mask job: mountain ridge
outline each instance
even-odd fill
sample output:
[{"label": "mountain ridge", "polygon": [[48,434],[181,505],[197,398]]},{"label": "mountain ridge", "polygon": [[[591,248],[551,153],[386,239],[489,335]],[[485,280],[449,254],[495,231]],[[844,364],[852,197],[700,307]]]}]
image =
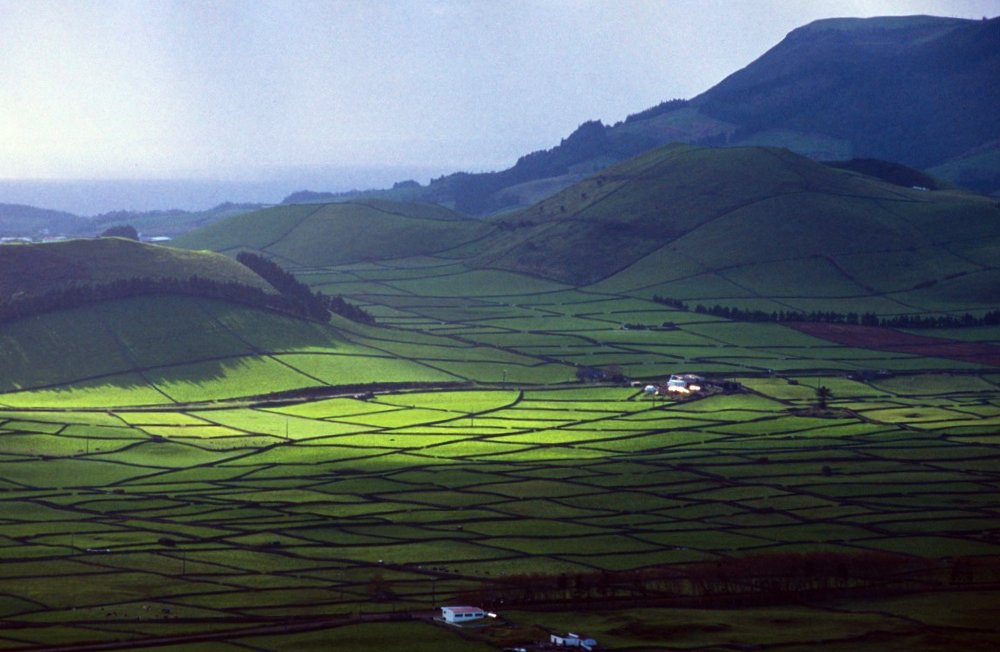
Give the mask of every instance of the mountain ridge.
[{"label": "mountain ridge", "polygon": [[[545,179],[556,190],[567,187],[586,174],[671,142],[716,146],[777,145],[821,160],[876,158],[923,169],[935,168],[934,173],[983,193],[1000,192],[1000,86],[992,82],[1000,77],[1000,18],[977,20],[921,16],[820,19],[798,28],[750,64],[690,100],[669,100],[608,126],[594,119],[583,123],[555,147],[526,154],[507,170],[475,174],[459,172],[432,180],[426,187],[372,191],[371,195],[404,200],[434,201],[470,214],[482,215],[520,209],[539,198],[516,189]],[[337,192],[289,195],[285,200],[338,201],[345,197]],[[990,154],[969,159],[971,154],[985,147]]]}]

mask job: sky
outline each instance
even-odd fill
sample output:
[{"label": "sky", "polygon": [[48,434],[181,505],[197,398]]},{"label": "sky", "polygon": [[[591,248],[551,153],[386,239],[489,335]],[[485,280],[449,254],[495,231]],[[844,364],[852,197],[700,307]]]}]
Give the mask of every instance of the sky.
[{"label": "sky", "polygon": [[249,180],[290,175],[307,168],[409,168],[443,172],[503,169],[525,153],[554,146],[587,119],[612,123],[667,99],[693,97],[754,60],[798,26],[823,17],[925,14],[978,18],[1000,14],[1000,0],[347,0],[339,1],[279,0],[0,0],[0,179],[192,179]]}]

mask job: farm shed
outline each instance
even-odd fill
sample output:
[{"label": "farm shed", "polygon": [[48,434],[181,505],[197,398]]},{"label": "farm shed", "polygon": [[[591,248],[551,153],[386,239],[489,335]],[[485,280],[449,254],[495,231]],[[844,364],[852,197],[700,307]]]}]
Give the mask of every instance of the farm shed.
[{"label": "farm shed", "polygon": [[562,647],[577,647],[589,651],[597,649],[597,640],[570,632],[564,636],[554,634],[550,634],[550,644]]},{"label": "farm shed", "polygon": [[701,390],[704,385],[705,379],[700,376],[692,374],[676,374],[670,376],[666,389],[667,392],[684,394],[697,392]]},{"label": "farm shed", "polygon": [[484,610],[478,607],[470,606],[443,606],[441,609],[442,616],[445,622],[450,623],[460,623],[485,618],[486,614]]}]

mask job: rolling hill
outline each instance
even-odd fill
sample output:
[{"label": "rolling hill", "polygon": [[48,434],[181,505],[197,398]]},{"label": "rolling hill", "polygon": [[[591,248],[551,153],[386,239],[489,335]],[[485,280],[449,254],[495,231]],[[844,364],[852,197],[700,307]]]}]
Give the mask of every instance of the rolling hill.
[{"label": "rolling hill", "polygon": [[264,207],[260,204],[234,203],[226,202],[209,209],[201,211],[168,210],[148,211],[116,211],[100,214],[88,219],[89,225],[87,234],[96,235],[111,227],[126,225],[134,226],[143,237],[174,237],[232,216],[247,213]]},{"label": "rolling hill", "polygon": [[[463,219],[443,209],[380,203],[342,204],[284,206],[229,220],[182,238],[182,244],[230,252],[251,247],[309,273],[308,281],[333,294],[342,277],[322,274],[315,269],[407,257],[427,257],[467,269],[517,274],[573,287],[589,287],[648,298],[662,296],[703,303],[766,310],[869,312],[883,315],[993,310],[1000,283],[995,249],[1000,243],[1000,211],[995,200],[961,190],[908,167],[869,160],[825,165],[781,148],[755,147],[714,148],[675,144],[660,148],[594,174],[527,209],[482,220]],[[456,295],[442,280],[433,289],[414,287],[414,291]],[[463,279],[461,287],[472,296],[478,295],[475,285]],[[435,211],[430,220],[419,212]]]},{"label": "rolling hill", "polygon": [[18,204],[0,204],[0,237],[23,237],[28,238],[59,234],[79,234],[85,232],[89,226],[89,222],[84,218],[69,213]]},{"label": "rolling hill", "polygon": [[275,207],[227,219],[179,238],[173,242],[175,246],[192,249],[206,249],[226,253],[234,253],[242,249],[265,253],[282,263],[294,266],[318,267],[371,260],[437,253],[482,236],[490,230],[490,226],[434,204],[410,204],[371,199],[362,201],[331,204],[309,204]]},{"label": "rolling hill", "polygon": [[[295,390],[307,387],[369,383],[456,380],[453,375],[352,342],[349,332],[365,329],[335,316],[332,325],[298,318],[284,311],[273,286],[233,259],[216,253],[159,247],[116,237],[40,244],[0,245],[0,317],[5,317],[0,330],[0,405],[19,405],[22,401],[58,405],[122,405],[194,402]],[[7,316],[6,308],[29,304],[33,307]],[[88,294],[80,288],[113,288],[104,294]],[[182,284],[195,276],[213,286]],[[182,282],[179,291],[165,280]],[[115,289],[122,283],[133,283],[120,292]]]},{"label": "rolling hill", "polygon": [[196,276],[220,283],[236,283],[273,292],[273,288],[248,269],[225,256],[207,252],[192,252],[146,244],[120,238],[98,238],[73,240],[49,243],[7,245],[0,247],[0,301],[16,297],[30,297],[76,285],[100,285],[133,278],[156,279],[186,279]]},{"label": "rolling hill", "polygon": [[[0,335],[0,405],[117,406],[201,402],[331,385],[355,385],[369,383],[456,380],[450,375],[408,360],[395,358],[350,341],[335,327],[223,301],[196,297],[164,295],[113,300],[25,318],[4,325]],[[335,323],[348,326],[337,317]]]},{"label": "rolling hill", "polygon": [[911,290],[935,295],[940,303],[987,306],[996,298],[1000,280],[994,249],[1000,241],[1000,209],[993,199],[954,190],[925,191],[893,184],[874,177],[817,163],[787,150],[768,148],[702,148],[672,145],[608,169],[522,212],[488,219],[501,230],[478,245],[468,262],[477,267],[518,271],[580,286],[612,278],[635,288],[650,287],[681,278],[738,272],[745,279],[729,283],[753,285],[754,292],[775,297],[787,292],[799,296],[859,296]]}]

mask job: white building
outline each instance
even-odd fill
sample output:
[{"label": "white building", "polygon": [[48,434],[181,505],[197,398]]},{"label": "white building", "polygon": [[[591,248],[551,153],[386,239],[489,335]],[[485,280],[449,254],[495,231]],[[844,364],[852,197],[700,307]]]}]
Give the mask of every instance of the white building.
[{"label": "white building", "polygon": [[697,392],[701,390],[704,384],[704,378],[700,376],[692,374],[675,374],[670,377],[666,388],[666,392],[673,393],[687,394]]},{"label": "white building", "polygon": [[563,647],[577,647],[589,652],[597,648],[597,641],[591,638],[587,638],[571,632],[564,636],[554,634],[550,634],[550,644]]},{"label": "white building", "polygon": [[472,621],[485,618],[486,612],[480,608],[472,606],[443,606],[441,609],[442,616],[445,622],[454,624]]}]

